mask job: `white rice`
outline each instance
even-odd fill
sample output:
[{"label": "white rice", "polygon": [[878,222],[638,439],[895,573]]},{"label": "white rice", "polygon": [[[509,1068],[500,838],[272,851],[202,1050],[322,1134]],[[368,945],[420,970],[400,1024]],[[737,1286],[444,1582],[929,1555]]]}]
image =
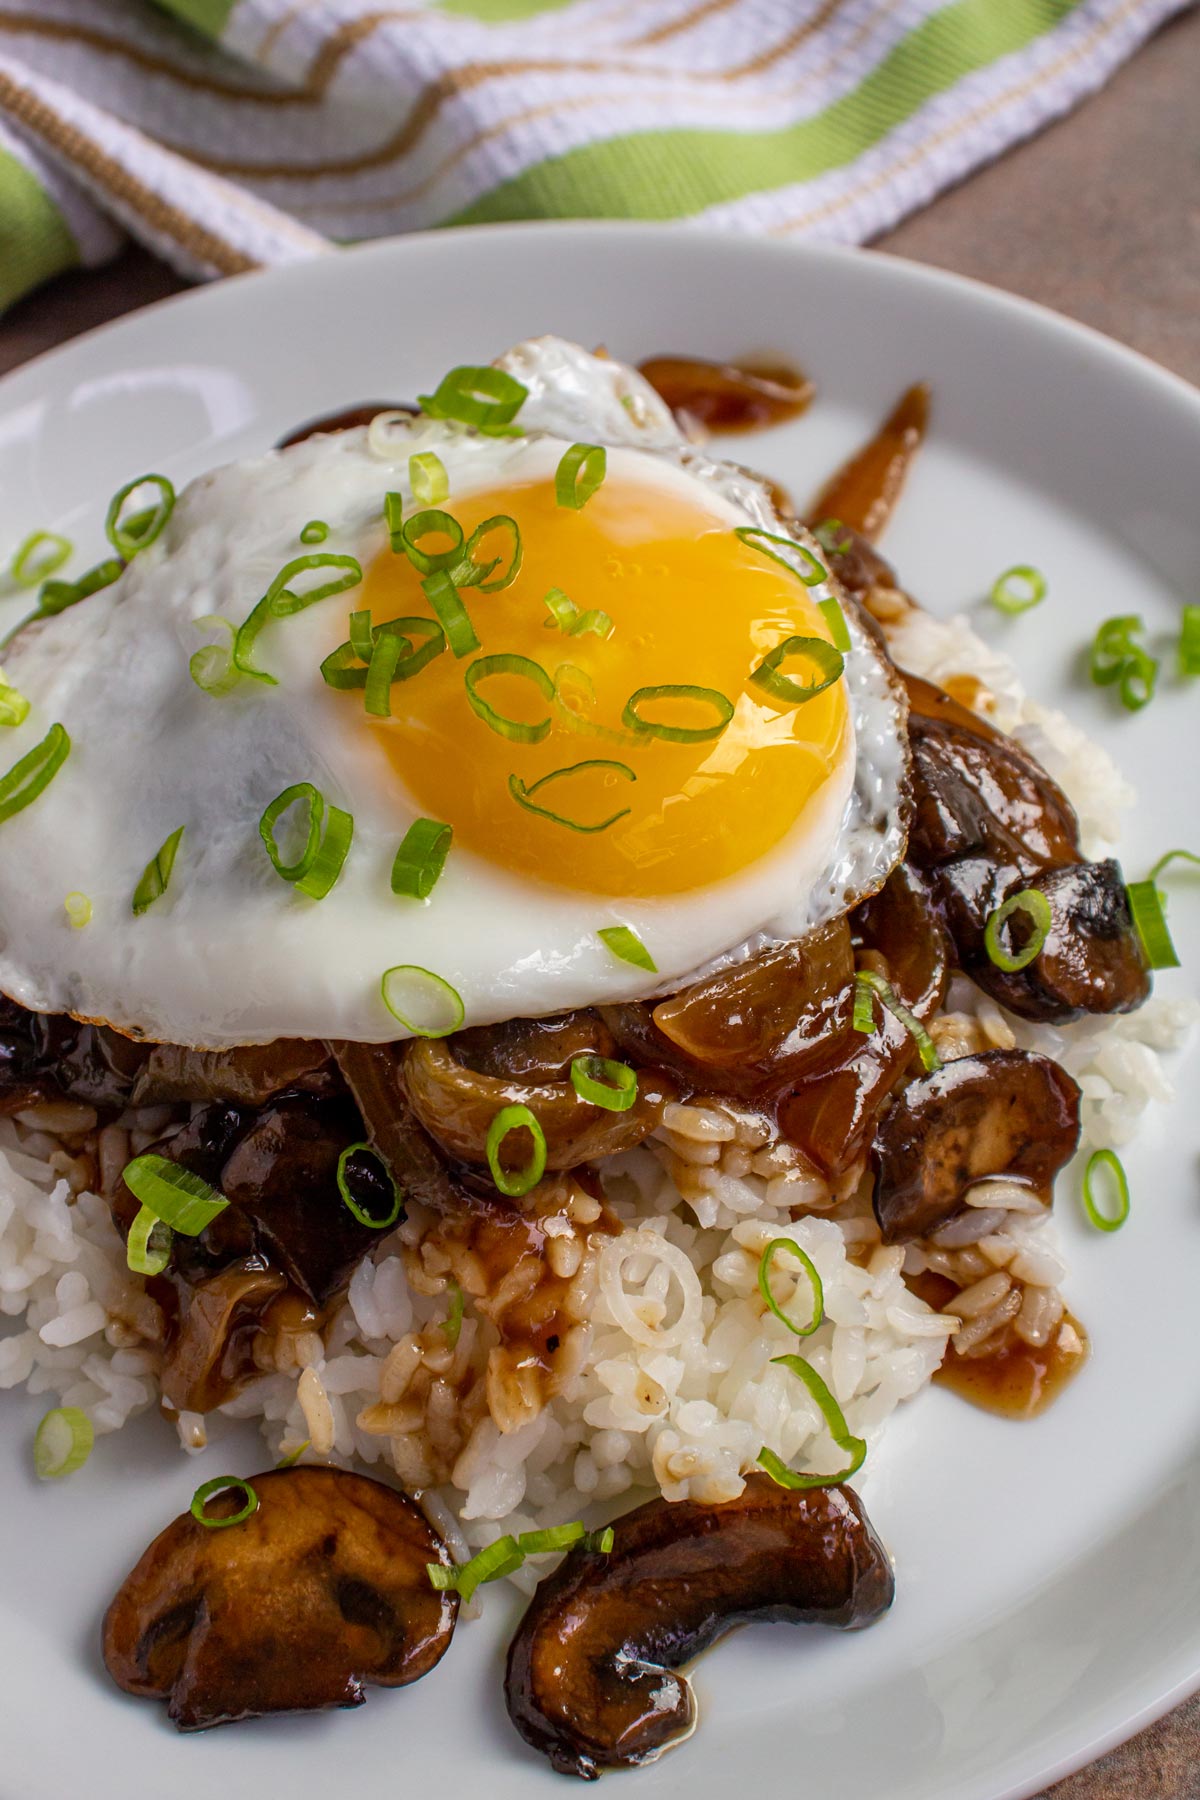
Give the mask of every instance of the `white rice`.
[{"label": "white rice", "polygon": [[[276,1346],[280,1367],[257,1378],[220,1412],[259,1421],[273,1455],[309,1443],[308,1456],[391,1467],[424,1501],[458,1557],[506,1532],[561,1522],[641,1488],[710,1502],[735,1496],[764,1445],[792,1464],[829,1474],[845,1464],[805,1386],[771,1358],[800,1349],[832,1389],[852,1431],[874,1448],[889,1414],[928,1383],[959,1320],[933,1312],[905,1288],[902,1270],[957,1269],[963,1346],[1010,1320],[1029,1342],[1044,1341],[1061,1316],[1062,1265],[1051,1226],[1003,1183],[980,1184],[970,1214],[926,1245],[884,1249],[857,1170],[837,1195],[803,1173],[758,1120],[715,1102],[669,1109],[657,1142],[615,1161],[604,1171],[621,1234],[589,1237],[584,1206],[545,1222],[555,1273],[569,1279],[573,1316],[567,1374],[546,1404],[506,1389],[497,1376],[497,1327],[469,1301],[456,1346],[443,1333],[449,1265],[421,1244],[430,1221],[414,1215],[356,1275],[323,1331],[293,1333]],[[0,1388],[22,1387],[87,1411],[98,1434],[114,1430],[158,1398],[160,1312],[125,1266],[122,1242],[94,1185],[152,1138],[162,1119],[131,1114],[102,1133],[93,1158],[84,1153],[89,1109],[70,1105],[0,1120],[0,1315],[15,1323],[0,1343]],[[1158,995],[1136,1014],[1054,1028],[1020,1022],[959,979],[934,1030],[944,1057],[1014,1043],[1054,1056],[1082,1086],[1085,1145],[1124,1144],[1148,1106],[1173,1097],[1161,1053],[1180,1046],[1200,1012],[1193,1000]],[[1107,755],[1063,718],[1026,699],[1009,664],[958,619],[943,622],[899,605],[886,627],[899,662],[940,682],[975,674],[990,691],[975,703],[1034,752],[1075,802],[1090,855],[1109,851],[1133,794]],[[817,1333],[801,1341],[763,1306],[756,1283],[761,1248],[778,1235],[800,1244],[822,1275],[827,1317]],[[176,1424],[185,1449],[203,1449],[215,1420],[184,1413]],[[527,1587],[538,1575],[527,1568],[512,1578]],[[806,1283],[789,1306],[803,1309]]]}]

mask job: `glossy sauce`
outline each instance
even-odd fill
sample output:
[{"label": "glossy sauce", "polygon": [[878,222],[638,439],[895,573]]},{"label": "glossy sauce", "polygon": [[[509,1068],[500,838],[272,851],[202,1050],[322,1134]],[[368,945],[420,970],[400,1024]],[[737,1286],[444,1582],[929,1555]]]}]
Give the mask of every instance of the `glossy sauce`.
[{"label": "glossy sauce", "polygon": [[648,359],[638,369],[682,424],[692,423],[708,433],[743,434],[772,426],[800,416],[809,406],[816,391],[811,381],[800,371],[783,362],[730,365],[694,358],[665,356]]},{"label": "glossy sauce", "polygon": [[[1032,1346],[1011,1334],[999,1348],[979,1357],[960,1357],[950,1344],[933,1380],[985,1411],[1018,1421],[1033,1418],[1046,1410],[1081,1369],[1091,1352],[1087,1331],[1071,1314],[1066,1312],[1045,1346]],[[940,1311],[958,1290],[947,1278],[928,1272],[905,1280],[912,1291]]]},{"label": "glossy sauce", "polygon": [[882,533],[898,500],[910,468],[927,432],[931,390],[921,382],[906,391],[873,439],[860,449],[822,489],[807,515],[814,525],[835,518],[872,542]]}]

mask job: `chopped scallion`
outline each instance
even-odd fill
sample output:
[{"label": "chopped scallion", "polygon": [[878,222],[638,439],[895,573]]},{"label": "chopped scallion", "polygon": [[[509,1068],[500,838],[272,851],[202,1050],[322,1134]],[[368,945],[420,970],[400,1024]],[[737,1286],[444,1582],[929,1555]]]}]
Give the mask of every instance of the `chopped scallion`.
[{"label": "chopped scallion", "polygon": [[568,635],[577,636],[592,633],[604,640],[611,636],[614,628],[610,615],[603,610],[592,609],[582,612],[562,589],[556,587],[548,590],[545,596],[545,603],[553,618],[546,622],[548,630],[555,624]]},{"label": "chopped scallion", "polygon": [[[1051,931],[1053,919],[1051,907],[1045,896],[1038,889],[1026,889],[1010,896],[988,916],[985,927],[984,939],[987,955],[994,966],[1007,973],[1019,972],[1030,965],[1042,951]],[[1007,948],[1001,933],[1008,920],[1018,913],[1022,915],[1028,925],[1028,935],[1020,945],[1013,949]]]},{"label": "chopped scallion", "polygon": [[62,724],[52,724],[45,738],[10,768],[0,779],[0,823],[16,815],[37,799],[55,777],[67,759],[71,748],[70,739]]},{"label": "chopped scallion", "polygon": [[197,629],[225,631],[228,635],[228,643],[206,645],[189,658],[189,673],[195,685],[210,696],[218,697],[232,690],[241,680],[242,673],[234,661],[234,649],[237,633],[231,622],[218,615],[205,615],[192,622]]},{"label": "chopped scallion", "polygon": [[67,895],[63,906],[72,929],[82,929],[91,921],[93,914],[92,902],[86,894],[76,891]]},{"label": "chopped scallion", "polygon": [[[201,1526],[211,1529],[221,1529],[235,1526],[248,1520],[258,1509],[260,1503],[256,1491],[248,1481],[232,1476],[219,1476],[201,1485],[195,1492],[190,1507],[191,1514]],[[225,1517],[213,1517],[206,1509],[208,1500],[217,1494],[226,1491],[244,1494],[244,1503],[240,1509]]]},{"label": "chopped scallion", "polygon": [[631,807],[621,808],[602,820],[592,823],[581,822],[534,802],[532,796],[548,784],[584,771],[599,770],[618,775],[622,780],[634,782],[637,778],[633,770],[623,763],[608,759],[590,759],[554,770],[528,785],[516,773],[510,774],[508,784],[513,799],[526,810],[561,826],[582,834],[592,834],[604,831],[630,813]]},{"label": "chopped scallion", "polygon": [[141,916],[158,899],[166,892],[185,827],[180,825],[166,840],[147,865],[134,891],[132,899],[132,910],[135,916]]},{"label": "chopped scallion", "polygon": [[459,992],[441,977],[428,970],[415,965],[398,965],[385,972],[381,979],[381,995],[388,1012],[416,1036],[435,1038],[447,1036],[461,1027],[465,1014],[465,1007]]},{"label": "chopped scallion", "polygon": [[1178,666],[1180,674],[1188,678],[1200,675],[1200,604],[1190,603],[1183,607],[1178,653]]},{"label": "chopped scallion", "polygon": [[[117,554],[128,562],[154,542],[165,528],[176,503],[175,488],[165,476],[150,474],[135,479],[119,490],[110,503],[105,522],[105,533]],[[151,506],[142,505],[130,513],[125,505],[131,498],[139,497],[144,488],[153,488],[158,495]]]},{"label": "chopped scallion", "polygon": [[[547,1158],[547,1142],[542,1126],[530,1108],[521,1104],[503,1107],[490,1122],[485,1144],[486,1156],[495,1186],[503,1194],[510,1197],[519,1197],[529,1192],[541,1178],[545,1170]],[[532,1149],[527,1163],[519,1170],[507,1170],[499,1160],[502,1146],[509,1135],[522,1130],[527,1131],[532,1141]]]},{"label": "chopped scallion", "polygon": [[575,1058],[570,1065],[572,1085],[580,1099],[614,1113],[628,1111],[638,1098],[638,1082],[635,1070],[624,1063],[592,1054]]},{"label": "chopped scallion", "polygon": [[453,832],[450,825],[427,818],[415,820],[404,836],[394,860],[391,877],[391,887],[394,894],[423,900],[428,898],[441,875],[452,842]]},{"label": "chopped scallion", "polygon": [[408,464],[410,485],[414,500],[419,506],[427,508],[441,505],[449,496],[449,480],[445,465],[435,452],[424,452],[410,455]]},{"label": "chopped scallion", "polygon": [[323,542],[328,538],[330,529],[327,523],[317,518],[309,521],[304,525],[299,534],[300,541],[307,545],[311,545]]},{"label": "chopped scallion", "polygon": [[630,927],[621,925],[598,929],[598,935],[612,954],[620,960],[657,974],[657,966],[639,935]]},{"label": "chopped scallion", "polygon": [[[302,782],[285,789],[264,811],[259,825],[260,835],[272,864],[280,878],[313,899],[322,899],[329,893],[341,874],[353,839],[354,822],[351,814],[333,805],[327,805],[324,795],[312,783]],[[279,845],[275,826],[293,806],[303,807],[305,816],[303,849],[295,863],[285,863]]]},{"label": "chopped scallion", "polygon": [[56,1479],[66,1476],[84,1465],[90,1456],[94,1443],[94,1429],[89,1416],[78,1407],[59,1407],[48,1411],[39,1423],[34,1439],[33,1454],[35,1473],[41,1480]]},{"label": "chopped scallion", "polygon": [[441,1326],[447,1344],[452,1350],[457,1347],[461,1331],[464,1313],[464,1296],[462,1286],[454,1279],[448,1282],[449,1304],[447,1315]]},{"label": "chopped scallion", "polygon": [[126,1264],[133,1272],[146,1276],[156,1276],[164,1271],[170,1260],[174,1231],[143,1204],[131,1225],[126,1244]]},{"label": "chopped scallion", "polygon": [[[668,742],[686,744],[712,740],[721,736],[734,716],[734,705],[725,695],[715,689],[689,684],[662,684],[640,688],[633,693],[623,709],[622,720],[627,728],[644,738],[653,737]],[[694,702],[713,707],[717,715],[717,722],[702,726],[686,727],[642,717],[637,708],[657,701],[676,702]]]},{"label": "chopped scallion", "polygon": [[162,1155],[146,1152],[132,1160],[122,1171],[125,1184],[144,1209],[180,1235],[198,1237],[229,1204],[228,1200],[202,1178]]},{"label": "chopped scallion", "polygon": [[480,649],[480,642],[455,584],[450,575],[440,569],[422,581],[422,588],[444,632],[446,641],[455,657],[460,659]]},{"label": "chopped scallion", "polygon": [[28,699],[5,681],[2,670],[0,670],[0,727],[14,728],[20,725],[28,715],[31,705]]},{"label": "chopped scallion", "polygon": [[528,389],[505,371],[492,366],[460,366],[453,369],[442,379],[433,395],[418,395],[418,403],[427,416],[458,421],[474,427],[485,434],[505,433],[527,397]]},{"label": "chopped scallion", "polygon": [[[1105,1148],[1093,1152],[1085,1168],[1082,1186],[1082,1202],[1087,1219],[1095,1228],[1107,1232],[1117,1231],[1126,1221],[1130,1211],[1130,1193],[1126,1173],[1120,1160],[1113,1150]],[[1093,1181],[1099,1170],[1105,1170],[1112,1183],[1116,1198],[1116,1208],[1106,1213],[1100,1211],[1093,1193]]]},{"label": "chopped scallion", "polygon": [[550,731],[552,722],[549,716],[535,723],[512,720],[499,713],[478,692],[479,683],[493,676],[510,675],[529,680],[546,700],[553,700],[555,691],[554,682],[544,669],[530,658],[514,653],[500,653],[479,658],[468,666],[465,672],[465,683],[468,701],[473,711],[494,731],[513,742],[534,743],[542,741]]},{"label": "chopped scallion", "polygon": [[559,463],[555,481],[556,499],[559,506],[581,510],[604,482],[607,470],[607,450],[601,446],[577,443],[565,452]]},{"label": "chopped scallion", "polygon": [[1153,698],[1159,664],[1141,644],[1135,641],[1135,634],[1144,629],[1142,618],[1136,615],[1120,615],[1105,621],[1098,629],[1090,651],[1090,671],[1093,682],[1098,685],[1118,685],[1122,704],[1130,711],[1140,710]]},{"label": "chopped scallion", "polygon": [[834,648],[843,655],[851,650],[851,638],[841,606],[837,600],[833,598],[818,602],[818,609],[826,620]]},{"label": "chopped scallion", "polygon": [[[436,508],[426,508],[414,513],[399,525],[399,544],[418,573],[427,575],[452,569],[460,559],[464,544],[464,535],[461,525],[450,513]],[[446,548],[435,551],[424,548],[421,540],[431,535],[447,536],[450,541]]]},{"label": "chopped scallion", "polygon": [[1014,565],[999,576],[993,585],[989,597],[992,605],[1005,614],[1014,616],[1029,610],[1042,602],[1047,594],[1047,582],[1042,572],[1030,565]]},{"label": "chopped scallion", "polygon": [[830,518],[819,523],[812,528],[812,534],[824,550],[831,554],[844,554],[853,548],[853,539],[848,529],[840,519]]},{"label": "chopped scallion", "polygon": [[765,1446],[760,1452],[758,1462],[779,1485],[794,1491],[838,1485],[848,1480],[864,1464],[867,1448],[865,1441],[850,1433],[842,1410],[816,1369],[798,1355],[790,1354],[770,1359],[775,1364],[784,1366],[801,1379],[820,1409],[832,1440],[850,1459],[846,1469],[832,1475],[803,1475],[791,1471],[783,1461]]},{"label": "chopped scallion", "polygon": [[[393,1178],[390,1170],[370,1144],[363,1141],[348,1145],[339,1156],[336,1175],[338,1189],[344,1203],[355,1219],[370,1229],[381,1231],[390,1229],[404,1218],[403,1198],[399,1187]],[[383,1218],[373,1217],[355,1197],[349,1186],[347,1171],[351,1158],[371,1158],[378,1167],[391,1190],[391,1205]]]},{"label": "chopped scallion", "polygon": [[[793,635],[784,640],[766,655],[749,677],[751,682],[776,700],[789,705],[798,705],[806,703],[838,681],[844,672],[844,657],[835,646],[823,639],[809,636]],[[803,684],[781,673],[780,666],[785,659],[793,656],[801,656],[815,667],[813,679]]]},{"label": "chopped scallion", "polygon": [[1180,966],[1180,961],[1167,926],[1162,899],[1153,878],[1128,884],[1126,892],[1132,919],[1150,968],[1155,970]]},{"label": "chopped scallion", "polygon": [[54,574],[68,561],[74,550],[71,540],[58,534],[40,530],[30,533],[14,554],[10,566],[10,574],[13,581],[22,588],[34,588]]},{"label": "chopped scallion", "polygon": [[[768,1242],[761,1253],[757,1277],[760,1294],[771,1313],[799,1337],[806,1337],[816,1332],[824,1320],[824,1302],[823,1285],[817,1268],[806,1252],[790,1238],[778,1237]],[[771,1264],[775,1256],[781,1253],[790,1254],[799,1261],[811,1291],[811,1318],[807,1325],[801,1326],[788,1316],[775,1298],[770,1285]]]},{"label": "chopped scallion", "polygon": [[[234,644],[234,662],[243,673],[270,685],[278,685],[276,677],[258,668],[250,659],[257,638],[268,621],[290,617],[320,601],[358,585],[364,579],[361,565],[354,557],[333,553],[315,553],[289,561],[272,581],[266,592],[237,631]],[[329,580],[299,591],[289,585],[301,576],[319,568],[339,571]]]},{"label": "chopped scallion", "polygon": [[[735,529],[735,535],[746,545],[781,565],[807,586],[816,586],[828,579],[828,571],[809,550],[789,537],[778,535],[756,527],[740,527]],[[778,547],[771,550],[768,545]]]},{"label": "chopped scallion", "polygon": [[[466,541],[461,558],[451,571],[451,576],[457,587],[478,587],[481,593],[491,593],[503,590],[516,579],[523,562],[523,548],[521,534],[515,519],[508,515],[495,515],[481,522]],[[484,539],[498,530],[509,537],[508,563],[494,579],[488,579],[504,562],[504,553],[488,561],[477,559],[475,553]]]},{"label": "chopped scallion", "polygon": [[1200,868],[1200,855],[1184,849],[1171,849],[1162,855],[1149,872],[1149,879],[1156,882],[1161,874],[1171,862],[1178,859],[1186,861]]},{"label": "chopped scallion", "polygon": [[931,1074],[941,1068],[942,1063],[932,1039],[916,1015],[901,1001],[888,981],[875,971],[861,970],[855,974],[855,996],[852,1023],[853,1029],[866,1033],[873,1031],[874,1019],[873,1008],[862,1003],[863,995],[876,995],[914,1040],[924,1069]]}]

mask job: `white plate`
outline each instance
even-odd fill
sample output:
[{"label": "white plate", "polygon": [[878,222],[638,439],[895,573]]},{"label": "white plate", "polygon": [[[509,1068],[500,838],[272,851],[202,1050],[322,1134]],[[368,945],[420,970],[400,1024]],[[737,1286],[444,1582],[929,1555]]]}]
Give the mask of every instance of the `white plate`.
[{"label": "white plate", "polygon": [[[1113,750],[1140,789],[1124,852],[1134,875],[1170,844],[1199,845],[1196,702],[1166,666],[1157,702],[1133,718],[1085,681],[1079,652],[1103,616],[1135,610],[1163,634],[1200,590],[1200,395],[1137,357],[1054,316],[957,279],[873,255],[747,243],[649,227],[555,225],[429,235],[220,285],[158,306],[72,344],[0,383],[0,546],[38,525],[65,527],[99,553],[102,506],[119,482],[151,466],[177,479],[266,446],[287,426],[354,400],[414,394],[456,361],[483,361],[522,336],[554,330],[632,360],[666,349],[722,357],[770,349],[800,362],[820,386],[809,416],[737,447],[804,497],[917,376],[935,385],[935,428],[885,545],[910,589],[939,612],[966,607],[988,635],[1010,645],[1034,694],[1061,705]],[[1048,1417],[1020,1426],[992,1419],[935,1390],[898,1414],[863,1486],[871,1514],[897,1559],[898,1603],[879,1627],[857,1637],[776,1627],[741,1633],[698,1665],[702,1726],[689,1745],[620,1783],[646,1800],[687,1791],[697,1800],[794,1788],[843,1800],[989,1800],[1026,1794],[1114,1743],[1200,1683],[1200,1391],[1193,1377],[1200,1229],[1195,1200],[1200,1108],[1155,1110],[1129,1156],[1134,1213],[1118,1238],[1087,1231],[1066,1180],[1058,1203],[1072,1260],[1069,1297],[1095,1336],[1092,1363]],[[37,1486],[29,1473],[29,1436],[44,1401],[3,1398],[6,1455],[0,1459],[0,1784],[5,1800],[159,1800],[162,1795],[319,1800],[360,1792],[562,1796],[563,1782],[519,1742],[503,1714],[502,1651],[516,1608],[500,1595],[417,1689],[371,1694],[364,1709],[176,1737],[159,1708],[118,1696],[98,1663],[102,1606],[142,1548],[208,1474],[256,1466],[254,1446],[234,1441],[185,1463],[169,1428],[153,1417],[100,1444],[86,1471],[59,1486]],[[996,573],[1018,561],[1047,572],[1049,601],[1015,623],[979,606]],[[1200,943],[1194,883],[1178,882],[1171,913],[1186,970],[1161,982],[1170,992],[1194,990]]]}]

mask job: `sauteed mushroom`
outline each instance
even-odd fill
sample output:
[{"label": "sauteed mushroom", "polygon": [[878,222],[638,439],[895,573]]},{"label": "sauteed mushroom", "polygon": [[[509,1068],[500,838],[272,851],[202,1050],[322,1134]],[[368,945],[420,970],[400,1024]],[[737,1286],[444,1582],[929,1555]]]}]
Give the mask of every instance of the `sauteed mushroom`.
[{"label": "sauteed mushroom", "polygon": [[1075,1151],[1079,1135],[1079,1086],[1050,1058],[1018,1050],[998,1050],[956,1060],[910,1084],[881,1120],[873,1145],[875,1176],[874,1207],[886,1245],[905,1243],[934,1231],[962,1210],[964,1193],[975,1183],[998,1175],[1029,1185],[1049,1206],[1054,1177]]},{"label": "sauteed mushroom", "polygon": [[748,432],[800,416],[814,398],[815,386],[801,373],[785,365],[747,368],[687,357],[659,356],[643,361],[638,369],[675,415],[676,420],[685,431],[694,426],[705,432]]},{"label": "sauteed mushroom", "polygon": [[[169,1701],[168,1715],[180,1730],[197,1730],[261,1714],[363,1704],[367,1684],[393,1688],[415,1681],[434,1667],[451,1643],[459,1597],[432,1589],[425,1564],[451,1561],[441,1540],[409,1497],[366,1477],[336,1469],[303,1467],[253,1476],[258,1509],[237,1525],[209,1528],[188,1512],[175,1519],[151,1544],[110,1604],[103,1626],[103,1659],[115,1682],[128,1693]],[[227,1519],[246,1503],[240,1487],[208,1501],[207,1516]]]},{"label": "sauteed mushroom", "polygon": [[325,1044],[316,1041],[283,1039],[269,1044],[218,1051],[204,1051],[158,1043],[151,1048],[133,1086],[132,1103],[139,1106],[179,1101],[191,1102],[226,1101],[259,1106],[281,1091],[301,1085],[312,1092],[332,1092],[330,1052]]},{"label": "sauteed mushroom", "polygon": [[594,1779],[600,1768],[645,1763],[688,1734],[696,1720],[695,1696],[678,1668],[738,1625],[753,1621],[816,1622],[851,1629],[871,1624],[890,1606],[895,1592],[891,1565],[856,1495],[846,1486],[790,1492],[764,1474],[751,1474],[740,1499],[719,1505],[652,1500],[618,1521],[611,1555],[575,1550],[540,1584],[510,1648],[506,1680],[508,1712],[520,1734],[561,1772]]},{"label": "sauteed mushroom", "polygon": [[404,1045],[379,1045],[339,1042],[331,1046],[341,1072],[361,1112],[368,1139],[390,1170],[403,1195],[444,1214],[455,1215],[470,1209],[470,1201],[462,1186],[455,1181],[416,1117],[408,1097],[404,1074]]}]

